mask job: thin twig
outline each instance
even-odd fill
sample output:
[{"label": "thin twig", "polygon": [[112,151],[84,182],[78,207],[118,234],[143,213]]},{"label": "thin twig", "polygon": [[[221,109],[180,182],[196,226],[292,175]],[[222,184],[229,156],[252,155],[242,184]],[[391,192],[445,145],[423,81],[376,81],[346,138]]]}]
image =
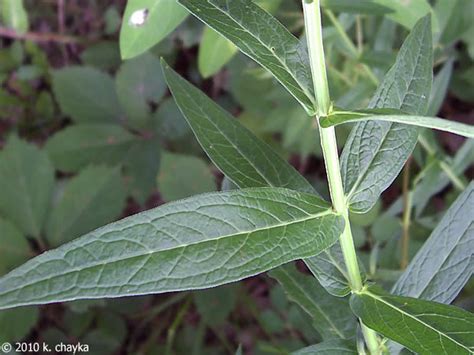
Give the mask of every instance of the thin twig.
[{"label": "thin twig", "polygon": [[15,39],[25,40],[29,40],[35,42],[48,42],[65,43],[69,44],[74,43],[81,43],[85,41],[77,37],[70,36],[53,33],[41,33],[33,32],[19,33],[12,29],[4,27],[0,27],[0,37]]},{"label": "thin twig", "polygon": [[[62,36],[65,32],[65,23],[64,4],[64,0],[57,0],[57,18],[59,34]],[[60,50],[61,50],[65,62],[67,65],[69,61],[69,57],[68,52],[66,46],[61,46]]]}]

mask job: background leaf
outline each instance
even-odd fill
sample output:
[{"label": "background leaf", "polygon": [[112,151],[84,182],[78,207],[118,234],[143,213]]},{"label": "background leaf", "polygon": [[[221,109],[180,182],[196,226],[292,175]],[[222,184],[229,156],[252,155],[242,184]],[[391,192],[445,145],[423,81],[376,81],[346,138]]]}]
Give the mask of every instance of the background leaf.
[{"label": "background leaf", "polygon": [[131,196],[132,196],[140,203],[144,204],[156,187],[156,178],[160,168],[161,156],[161,149],[160,140],[155,137],[148,139],[143,139],[136,142],[129,151],[127,157],[123,162],[126,185]]},{"label": "background leaf", "polygon": [[333,214],[330,205],[314,196],[284,189],[262,188],[203,195],[176,202],[138,214],[101,228],[65,245],[35,258],[0,279],[0,309],[32,304],[42,304],[69,300],[116,297],[211,287],[236,281],[268,270],[293,260],[317,254],[336,242],[343,228],[344,222],[342,217]]},{"label": "background leaf", "polygon": [[[161,41],[181,23],[188,15],[187,11],[174,0],[128,0],[123,19],[120,35],[120,46],[121,54],[123,59],[129,59],[141,54]],[[141,25],[133,25],[130,18],[138,11],[146,11],[144,23]]]},{"label": "background leaf", "polygon": [[312,345],[294,352],[292,352],[292,355],[311,355],[315,354],[322,355],[353,355],[357,354],[356,348],[350,341],[338,340],[331,340],[329,341],[324,341],[315,345]]},{"label": "background leaf", "polygon": [[452,302],[473,274],[474,270],[473,256],[474,246],[474,216],[471,208],[474,204],[474,181],[467,188],[449,209],[441,221],[394,286],[392,292],[399,295],[414,297],[448,304]]},{"label": "background leaf", "polygon": [[161,171],[157,178],[158,186],[161,195],[165,201],[172,201],[192,196],[200,193],[216,191],[216,184],[215,179],[208,165],[202,160],[196,157],[182,155],[169,153],[164,153],[162,157],[161,167]]},{"label": "background leaf", "polygon": [[2,0],[1,4],[0,12],[2,16],[2,23],[7,27],[14,29],[16,32],[21,34],[26,32],[28,30],[29,24],[28,14],[25,9],[23,0]]},{"label": "background leaf", "polygon": [[0,215],[4,216],[14,223],[25,235],[39,238],[48,212],[54,181],[54,170],[47,154],[36,147],[17,138],[13,135],[8,141],[4,148],[0,153],[0,186],[2,186],[2,192],[0,195]]},{"label": "background leaf", "polygon": [[128,153],[132,148],[138,139],[120,126],[112,124],[82,124],[71,126],[55,134],[47,143],[45,148],[54,164],[57,169],[68,172],[77,172],[82,168],[92,164],[105,164],[110,166],[114,166],[126,158]]},{"label": "background leaf", "polygon": [[417,22],[421,18],[432,13],[433,11],[428,1],[426,0],[374,0],[374,2],[387,8],[393,10],[388,16],[389,18],[407,28],[408,29],[412,29]]},{"label": "background leaf", "polygon": [[276,279],[283,287],[289,299],[301,306],[306,313],[312,318],[313,325],[325,340],[336,338],[341,339],[347,339],[353,337],[356,329],[356,323],[355,318],[351,312],[347,299],[333,297],[317,284],[315,279],[312,276],[303,274],[296,269],[294,265],[288,264],[275,269],[270,272],[270,276]]},{"label": "background leaf", "polygon": [[8,271],[26,261],[32,255],[31,253],[29,244],[27,240],[18,228],[10,222],[0,218],[0,275],[4,274]]},{"label": "background leaf", "polygon": [[391,8],[378,3],[374,0],[360,0],[356,1],[348,0],[321,0],[321,6],[326,9],[337,12],[343,12],[361,14],[384,15],[393,12]]},{"label": "background leaf", "polygon": [[165,93],[166,87],[161,69],[160,62],[154,55],[147,53],[131,60],[124,62],[117,73],[116,80],[116,87],[119,100],[127,115],[128,122],[133,128],[140,129],[145,128],[150,123],[151,107],[152,104],[156,105],[161,99]]},{"label": "background leaf", "polygon": [[199,48],[198,61],[198,67],[201,74],[204,78],[209,78],[221,70],[224,65],[228,63],[237,52],[238,50],[233,43],[212,29],[213,28],[205,27]]},{"label": "background leaf", "polygon": [[28,307],[22,308],[0,311],[0,342],[15,342],[26,337],[31,330],[39,320],[39,313],[37,308],[33,307]]},{"label": "background leaf", "polygon": [[74,121],[82,123],[93,123],[118,122],[123,116],[118,99],[116,94],[114,81],[109,75],[96,69],[82,66],[71,66],[53,72],[53,91],[60,107],[63,113],[71,117]]},{"label": "background leaf", "polygon": [[197,310],[207,325],[214,327],[222,325],[234,308],[237,302],[238,292],[237,284],[232,284],[199,291],[194,294],[194,300]]},{"label": "background leaf", "polygon": [[109,223],[119,216],[124,205],[125,199],[125,191],[119,169],[115,169],[103,167],[90,167],[85,169],[79,174],[68,182],[61,192],[49,218],[46,231],[47,233],[47,239],[52,247],[62,244],[105,224]]}]

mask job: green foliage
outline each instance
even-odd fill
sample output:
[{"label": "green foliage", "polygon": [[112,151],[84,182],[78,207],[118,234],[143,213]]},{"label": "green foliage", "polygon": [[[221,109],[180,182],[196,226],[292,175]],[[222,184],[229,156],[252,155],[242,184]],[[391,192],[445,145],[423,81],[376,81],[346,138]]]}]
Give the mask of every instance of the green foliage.
[{"label": "green foliage", "polygon": [[457,307],[449,306],[429,301],[419,300],[408,297],[393,296],[381,294],[369,289],[351,296],[351,307],[355,314],[367,325],[384,335],[399,342],[415,352],[420,353],[452,354],[470,353],[474,347],[473,335],[474,331],[474,317],[471,313]]},{"label": "green foliage", "polygon": [[24,236],[12,223],[6,220],[0,219],[0,250],[2,257],[0,264],[0,274],[4,274],[28,259],[31,255],[29,245],[26,238]]},{"label": "green foliage", "polygon": [[[391,184],[398,174],[414,148],[417,141],[418,133],[417,129],[396,123],[367,121],[356,125],[348,139],[341,157],[341,167],[345,191],[352,210],[358,212],[365,212],[373,206],[383,191]],[[430,17],[424,17],[413,29],[400,50],[396,62],[386,75],[372,99],[369,108],[391,108],[398,109],[411,114],[420,114],[426,111],[431,88],[432,74],[432,65],[431,24]],[[405,143],[399,145],[400,140]]]},{"label": "green foliage", "polygon": [[125,198],[125,192],[118,169],[114,169],[102,167],[90,167],[81,171],[81,173],[69,181],[56,196],[56,202],[52,212],[49,217],[46,229],[48,240],[51,246],[57,246],[63,243],[74,239],[79,236],[91,231],[96,228],[112,221],[120,214]]},{"label": "green foliage", "polygon": [[[452,302],[467,282],[474,271],[474,266],[472,262],[472,250],[471,246],[474,242],[474,233],[472,233],[472,225],[474,218],[470,207],[474,205],[474,182],[472,182],[449,209],[409,266],[394,286],[392,293],[400,295],[414,297],[448,304]],[[412,281],[416,278],[417,282]]]},{"label": "green foliage", "polygon": [[165,84],[163,78],[159,60],[149,53],[128,61],[121,66],[116,78],[117,95],[124,110],[127,115],[129,125],[134,128],[138,129],[143,128],[150,124],[150,104],[158,104],[165,92]]},{"label": "green foliage", "polygon": [[308,182],[281,158],[268,146],[254,137],[249,131],[238,123],[226,112],[201,92],[185,81],[164,62],[163,65],[166,79],[176,101],[201,145],[211,159],[233,182],[242,187],[249,187],[272,186],[290,188],[307,192],[315,192]]},{"label": "green foliage", "polygon": [[162,40],[182,22],[188,14],[187,11],[180,6],[175,1],[163,0],[132,0],[127,3],[120,34],[120,47],[123,60],[128,59],[141,54]]},{"label": "green foliage", "polygon": [[195,157],[169,153],[165,153],[162,157],[161,170],[157,179],[158,185],[162,198],[166,201],[172,201],[192,196],[200,193],[216,191],[216,184],[214,178],[207,164],[199,158]]},{"label": "green foliage", "polygon": [[82,168],[92,164],[101,164],[114,165],[119,163],[127,156],[127,152],[132,148],[137,141],[137,138],[129,132],[118,125],[98,123],[99,124],[82,124],[70,126],[54,135],[47,143],[45,148],[49,155],[53,163],[58,170],[70,172],[76,172]]},{"label": "green foliage", "polygon": [[[170,204],[111,224],[46,254],[36,257],[35,262],[27,264],[0,280],[0,309],[23,305],[72,300],[166,292],[215,286],[239,280],[262,272],[296,259],[316,255],[336,242],[344,223],[341,217],[334,214],[328,204],[315,196],[284,189],[261,188],[202,195]],[[49,291],[54,282],[54,292]],[[55,271],[54,276],[50,272],[52,267]],[[191,229],[197,234],[188,234]],[[216,268],[220,263],[223,268]]]},{"label": "green foliage", "polygon": [[286,265],[270,272],[270,275],[276,279],[283,287],[289,299],[301,306],[306,313],[312,318],[313,325],[325,340],[336,338],[341,339],[347,339],[353,336],[356,326],[355,319],[350,311],[347,299],[331,297],[322,287],[315,283],[313,277],[303,274],[295,269],[293,265]]},{"label": "green foliage", "polygon": [[115,90],[115,86],[112,78],[107,74],[93,68],[83,67],[70,67],[53,72],[53,90],[57,100],[63,112],[78,123],[103,123],[118,122],[123,115]]},{"label": "green foliage", "polygon": [[23,0],[3,0],[0,7],[0,12],[2,16],[2,22],[8,27],[13,29],[19,33],[23,33],[27,31],[29,26],[29,22],[28,15],[24,7]]},{"label": "green foliage", "polygon": [[236,54],[238,50],[233,43],[226,39],[210,28],[208,27],[204,30],[199,49],[198,62],[199,71],[204,78],[209,78],[215,74]]},{"label": "green foliage", "polygon": [[2,152],[0,152],[0,184],[3,188],[0,197],[0,214],[6,217],[10,220],[26,235],[39,238],[46,219],[51,197],[54,181],[54,171],[52,165],[45,152],[38,150],[35,146],[26,143],[13,136],[8,141]]},{"label": "green foliage", "polygon": [[[470,181],[474,159],[473,128],[469,121],[474,51],[471,1],[339,0],[292,1],[270,0],[141,0],[90,2],[82,6],[65,1],[37,6],[33,1],[3,1],[0,5],[0,147],[0,342],[87,343],[91,353],[189,354],[256,353],[331,354],[472,353],[473,322],[472,309],[472,212],[474,184]],[[64,301],[73,302],[38,308],[19,307]],[[263,275],[234,283],[267,271],[277,282]],[[403,178],[396,179],[404,165]]]},{"label": "green foliage", "polygon": [[292,353],[292,355],[310,355],[314,354],[331,355],[339,354],[344,355],[348,355],[348,354],[352,355],[357,354],[355,347],[349,341],[335,340],[331,340],[329,341],[325,341],[318,344],[303,348],[299,350]]},{"label": "green foliage", "polygon": [[[276,19],[249,0],[238,0],[227,3],[222,0],[213,0],[209,1],[201,0],[196,1],[178,0],[181,4],[212,28],[220,33],[236,45],[239,49],[271,72],[304,107],[310,115],[314,113],[314,96],[312,92],[310,69],[304,49],[300,41],[296,38],[283,26]],[[241,10],[245,7],[245,11]]]},{"label": "green foliage", "polygon": [[35,325],[38,321],[39,313],[37,308],[26,307],[20,308],[0,312],[0,342],[12,342],[25,337]]}]

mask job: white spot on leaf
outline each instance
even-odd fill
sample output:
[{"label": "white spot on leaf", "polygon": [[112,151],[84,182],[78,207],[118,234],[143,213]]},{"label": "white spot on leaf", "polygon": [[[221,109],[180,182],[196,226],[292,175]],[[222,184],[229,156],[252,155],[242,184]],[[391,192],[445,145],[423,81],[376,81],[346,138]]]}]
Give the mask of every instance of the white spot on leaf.
[{"label": "white spot on leaf", "polygon": [[147,19],[149,10],[145,8],[143,9],[137,10],[133,12],[129,19],[129,25],[135,27],[140,27],[144,25]]}]

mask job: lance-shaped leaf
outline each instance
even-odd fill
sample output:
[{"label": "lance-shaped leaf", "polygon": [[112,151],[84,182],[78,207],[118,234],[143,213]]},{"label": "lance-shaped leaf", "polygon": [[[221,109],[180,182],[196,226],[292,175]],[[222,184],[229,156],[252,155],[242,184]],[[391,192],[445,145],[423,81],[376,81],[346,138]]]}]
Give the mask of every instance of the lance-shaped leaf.
[{"label": "lance-shaped leaf", "polygon": [[393,122],[445,131],[469,138],[474,138],[474,126],[442,118],[421,116],[409,115],[385,115],[377,114],[377,112],[371,112],[371,110],[366,110],[364,111],[354,111],[352,112],[336,111],[320,120],[322,127],[329,127],[345,123],[364,121],[376,121]]},{"label": "lance-shaped leaf", "polygon": [[260,188],[202,195],[172,203],[135,215],[93,231],[85,236],[35,258],[0,279],[0,309],[32,304],[39,304],[80,299],[107,298],[211,287],[239,280],[268,270],[292,260],[316,255],[336,242],[344,226],[343,218],[333,213],[330,204],[314,196],[285,189]]},{"label": "lance-shaped leaf", "polygon": [[310,115],[314,115],[315,108],[310,67],[306,47],[295,37],[275,18],[250,0],[177,0],[181,4],[202,21],[231,41],[244,53],[271,72],[284,87],[299,101]]},{"label": "lance-shaped leaf", "polygon": [[473,255],[474,249],[474,215],[472,211],[474,204],[474,182],[472,182],[449,209],[430,237],[423,246],[394,286],[392,292],[399,295],[415,297],[448,304],[452,302],[472,275],[474,271]]},{"label": "lance-shaped leaf", "polygon": [[270,186],[287,188],[307,192],[316,193],[308,181],[274,151],[269,145],[255,137],[250,131],[243,126],[228,113],[199,90],[188,82],[162,61],[163,68],[166,80],[176,102],[199,142],[210,158],[225,175],[241,188]]},{"label": "lance-shaped leaf", "polygon": [[416,353],[423,354],[472,354],[474,350],[474,315],[460,308],[433,302],[406,297],[394,296],[381,294],[380,292],[369,289],[351,296],[351,308],[364,324],[385,336],[400,343]]},{"label": "lance-shaped leaf", "polygon": [[[308,181],[283,159],[269,146],[255,136],[229,114],[199,90],[182,78],[163,61],[162,62],[165,77],[172,93],[179,107],[204,150],[217,167],[234,183],[241,188],[270,186],[275,187],[284,187],[299,191],[317,194]],[[347,294],[349,290],[347,280],[341,272],[344,264],[342,255],[336,251],[341,249],[336,244],[320,255],[305,260],[312,271],[317,270],[310,265],[318,265],[324,272],[318,271],[314,273],[322,285],[332,294],[343,296]]]},{"label": "lance-shaped leaf", "polygon": [[[345,191],[352,210],[361,213],[368,211],[375,203],[383,191],[393,182],[416,145],[418,134],[417,129],[409,126],[397,123],[374,121],[360,122],[353,128],[345,146],[341,159],[341,167]],[[432,38],[430,17],[428,16],[420,20],[402,45],[395,64],[389,71],[372,99],[369,108],[387,108],[398,109],[409,114],[421,115],[426,112],[432,80]]]},{"label": "lance-shaped leaf", "polygon": [[336,338],[341,339],[347,339],[354,336],[356,329],[356,325],[355,318],[350,310],[349,304],[347,299],[333,297],[315,282],[314,278],[298,271],[294,265],[288,264],[275,269],[270,272],[270,276],[276,279],[282,286],[289,299],[298,304],[313,320],[313,325],[325,340]]},{"label": "lance-shaped leaf", "polygon": [[326,341],[313,345],[303,348],[291,353],[293,355],[312,355],[316,354],[321,355],[356,355],[357,351],[354,343],[346,340],[329,340],[331,341]]}]

